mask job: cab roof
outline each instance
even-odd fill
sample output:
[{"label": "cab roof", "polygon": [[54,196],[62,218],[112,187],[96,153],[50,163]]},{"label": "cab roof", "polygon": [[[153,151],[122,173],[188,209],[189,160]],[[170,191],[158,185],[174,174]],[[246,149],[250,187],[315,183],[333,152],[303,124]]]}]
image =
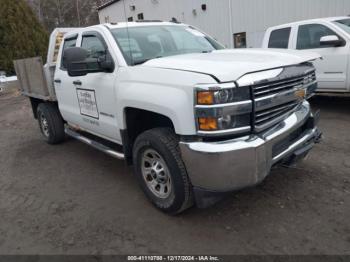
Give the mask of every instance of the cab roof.
[{"label": "cab roof", "polygon": [[103,24],[105,26],[109,28],[110,29],[121,28],[132,27],[151,26],[170,25],[176,25],[180,26],[180,25],[184,26],[186,24],[170,22],[165,22],[154,20],[149,20],[151,21],[124,22],[113,23],[109,23]]},{"label": "cab roof", "polygon": [[286,27],[301,24],[306,23],[310,23],[316,22],[314,23],[321,22],[331,22],[344,19],[350,19],[350,16],[340,16],[338,17],[332,17],[320,18],[304,20],[284,24],[270,27],[271,28],[275,28]]},{"label": "cab roof", "polygon": [[146,21],[148,20],[145,21],[127,22],[109,23],[99,24],[83,28],[77,28],[71,29],[66,35],[65,33],[64,39],[69,38],[79,33],[88,29],[93,29],[97,28],[106,27],[109,29],[137,27],[152,26],[159,26],[163,25],[172,26],[190,26],[185,24],[176,22],[164,22],[156,20],[152,20]]}]

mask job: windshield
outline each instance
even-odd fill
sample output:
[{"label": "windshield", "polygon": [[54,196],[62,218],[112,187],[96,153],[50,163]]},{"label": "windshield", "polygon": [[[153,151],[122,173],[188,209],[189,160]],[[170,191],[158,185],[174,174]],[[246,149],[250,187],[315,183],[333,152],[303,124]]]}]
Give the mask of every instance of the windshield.
[{"label": "windshield", "polygon": [[141,64],[151,59],[189,53],[205,53],[224,48],[213,39],[193,28],[182,26],[170,26],[145,26],[114,29],[112,31],[113,36],[120,48],[128,65],[134,65]]},{"label": "windshield", "polygon": [[350,34],[350,19],[344,19],[342,20],[334,21],[333,23],[342,29],[349,34]]}]

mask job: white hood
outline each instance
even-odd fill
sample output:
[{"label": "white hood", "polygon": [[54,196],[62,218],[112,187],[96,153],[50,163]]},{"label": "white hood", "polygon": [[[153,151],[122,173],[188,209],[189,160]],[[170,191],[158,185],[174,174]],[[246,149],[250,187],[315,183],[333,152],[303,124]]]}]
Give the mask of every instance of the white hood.
[{"label": "white hood", "polygon": [[215,77],[221,82],[235,81],[247,73],[271,69],[285,66],[294,65],[320,58],[320,55],[312,52],[302,52],[294,50],[270,49],[250,49],[236,50],[220,50],[209,53],[201,53],[180,55],[161,58],[151,60],[143,64],[142,66],[163,68],[197,72],[211,75]]}]

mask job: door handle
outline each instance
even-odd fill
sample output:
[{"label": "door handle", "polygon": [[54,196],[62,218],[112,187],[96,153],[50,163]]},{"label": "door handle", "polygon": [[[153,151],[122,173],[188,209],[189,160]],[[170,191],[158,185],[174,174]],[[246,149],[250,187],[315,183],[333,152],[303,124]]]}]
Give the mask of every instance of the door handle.
[{"label": "door handle", "polygon": [[77,80],[72,82],[74,83],[72,84],[77,85],[82,85],[82,82],[79,80]]},{"label": "door handle", "polygon": [[57,83],[61,83],[61,80],[59,79],[55,79],[54,82]]}]

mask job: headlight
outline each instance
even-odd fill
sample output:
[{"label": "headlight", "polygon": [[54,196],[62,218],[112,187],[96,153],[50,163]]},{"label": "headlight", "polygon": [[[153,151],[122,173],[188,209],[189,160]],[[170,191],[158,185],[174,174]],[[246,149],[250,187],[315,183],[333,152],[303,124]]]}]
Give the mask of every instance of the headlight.
[{"label": "headlight", "polygon": [[201,91],[197,91],[197,104],[202,105],[224,104],[236,102],[244,100],[250,99],[250,93],[249,88],[244,87],[244,88],[239,87],[235,88],[228,88],[217,90]]},{"label": "headlight", "polygon": [[252,102],[250,98],[250,89],[246,87],[238,87],[233,83],[226,84],[222,84],[215,86],[201,86],[196,89],[196,103],[195,110],[198,132],[203,135],[213,135],[234,134],[246,132],[251,130],[251,122]]},{"label": "headlight", "polygon": [[218,91],[214,92],[214,100],[216,104],[222,104],[229,103],[234,101],[234,94],[233,89],[225,89]]}]

